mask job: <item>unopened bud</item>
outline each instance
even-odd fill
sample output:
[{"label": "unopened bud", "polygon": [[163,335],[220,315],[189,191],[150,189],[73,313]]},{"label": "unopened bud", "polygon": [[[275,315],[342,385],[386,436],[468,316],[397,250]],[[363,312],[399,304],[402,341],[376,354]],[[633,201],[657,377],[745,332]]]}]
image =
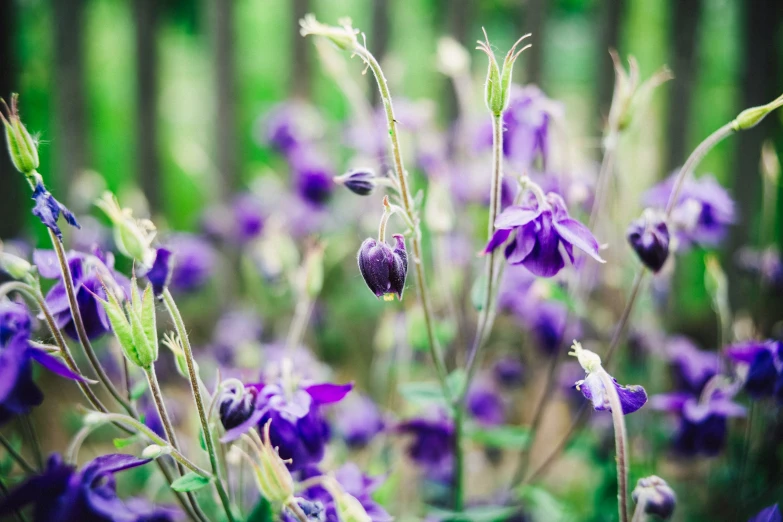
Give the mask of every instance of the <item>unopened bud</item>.
[{"label": "unopened bud", "polygon": [[148,220],[135,220],[130,209],[121,208],[115,196],[109,192],[105,192],[101,198],[95,204],[102,210],[112,222],[115,242],[118,248],[124,255],[137,261],[148,267],[152,266],[155,258],[155,251],[150,247],[155,234],[155,226]]},{"label": "unopened bud", "polygon": [[345,174],[334,178],[335,183],[343,185],[357,195],[366,196],[372,194],[377,185],[376,176],[370,169],[354,169]]},{"label": "unopened bud", "polygon": [[164,446],[153,444],[144,448],[141,454],[141,458],[148,459],[155,459],[161,456],[170,454],[173,449],[169,446]]},{"label": "unopened bud", "polygon": [[515,42],[511,49],[507,53],[503,63],[502,72],[496,60],[489,41],[486,31],[484,30],[485,41],[479,41],[477,49],[482,51],[488,56],[489,60],[487,76],[485,84],[485,102],[490,112],[495,116],[500,116],[508,105],[510,96],[513,67],[516,60],[523,51],[530,47],[530,45],[525,46],[517,51],[517,47],[522,41],[530,36],[530,34],[525,35]]},{"label": "unopened bud", "polygon": [[300,20],[300,35],[305,36],[312,35],[324,37],[341,49],[350,51],[354,49],[359,45],[356,37],[360,32],[351,26],[351,20],[346,18],[339,20],[339,26],[331,26],[318,22],[313,14],[307,14],[304,18]]},{"label": "unopened bud", "polygon": [[344,491],[340,485],[336,480],[329,478],[322,483],[334,500],[338,517],[341,522],[372,522],[372,518],[368,514],[361,502],[355,497]]},{"label": "unopened bud", "polygon": [[671,517],[676,506],[676,494],[662,478],[653,475],[639,480],[636,487],[632,493],[632,498],[637,504],[637,509],[642,509],[645,514],[657,516],[666,519]]},{"label": "unopened bud", "polygon": [[262,496],[274,505],[281,506],[286,504],[292,499],[295,490],[293,479],[286,464],[290,462],[282,459],[272,445],[269,437],[271,420],[265,424],[263,431],[263,440],[254,429],[242,436],[254,454],[254,459],[237,445],[234,451],[239,451],[241,456],[249,462],[253,470],[256,483]]},{"label": "unopened bud", "polygon": [[10,109],[2,99],[3,106],[0,110],[0,117],[4,125],[7,144],[10,157],[16,169],[22,173],[29,176],[39,167],[39,158],[37,148],[37,142],[29,133],[19,117],[18,108],[18,94],[13,94],[11,98],[11,104]]},{"label": "unopened bud", "polygon": [[783,106],[783,95],[768,104],[747,109],[741,112],[732,123],[733,128],[735,131],[746,130],[755,126],[763,120],[769,113],[782,106]]},{"label": "unopened bud", "polygon": [[644,265],[654,272],[660,271],[668,257],[669,252],[670,236],[664,216],[650,209],[646,209],[640,218],[634,221],[627,230],[627,237],[628,241]]},{"label": "unopened bud", "polygon": [[123,308],[112,291],[105,289],[108,300],[101,302],[108,317],[115,335],[126,358],[135,365],[145,369],[150,367],[158,358],[158,348],[155,309],[155,304],[150,284],[145,290],[141,297],[134,277],[131,283],[131,303]]},{"label": "unopened bud", "polygon": [[10,253],[2,251],[0,254],[0,270],[4,271],[14,279],[21,280],[25,280],[34,275],[35,271],[34,267],[24,259]]}]

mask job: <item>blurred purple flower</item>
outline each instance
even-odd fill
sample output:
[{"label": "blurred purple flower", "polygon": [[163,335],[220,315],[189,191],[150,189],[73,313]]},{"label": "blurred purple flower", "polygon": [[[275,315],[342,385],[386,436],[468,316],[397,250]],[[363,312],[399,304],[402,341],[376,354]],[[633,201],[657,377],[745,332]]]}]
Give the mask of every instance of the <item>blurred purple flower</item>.
[{"label": "blurred purple flower", "polygon": [[423,469],[428,478],[432,480],[450,482],[454,464],[455,438],[453,421],[442,414],[433,418],[416,418],[400,423],[395,430],[400,433],[413,436],[406,450],[409,457]]},{"label": "blurred purple flower", "polygon": [[385,423],[377,405],[367,396],[359,394],[353,394],[335,408],[334,425],[337,432],[350,449],[359,449],[368,445],[375,436],[385,428]]},{"label": "blurred purple flower", "polygon": [[726,353],[731,360],[744,368],[744,388],[753,399],[759,399],[774,395],[783,403],[783,345],[778,341],[768,340],[766,341],[751,341],[730,346],[726,349]]},{"label": "blurred purple flower", "polygon": [[466,397],[466,406],[467,410],[478,423],[484,426],[495,426],[504,424],[506,413],[506,407],[500,395],[490,379],[481,377],[474,380]]},{"label": "blurred purple flower", "polygon": [[546,195],[545,201],[540,201],[531,193],[526,195],[521,205],[509,207],[499,215],[495,223],[496,230],[485,249],[485,253],[491,252],[511,239],[505,248],[505,257],[510,265],[521,264],[538,277],[553,277],[566,265],[560,249],[561,243],[572,263],[574,262],[573,247],[576,246],[598,261],[604,262],[598,252],[599,244],[587,227],[570,217],[563,201],[559,195],[552,193]]},{"label": "blurred purple flower", "polygon": [[78,471],[72,466],[64,463],[59,455],[55,454],[50,457],[42,474],[30,477],[0,501],[0,515],[8,515],[28,505],[32,505],[35,522],[91,522],[106,521],[143,522],[172,522],[179,518],[179,512],[168,508],[154,508],[145,502],[139,500],[126,503],[117,497],[114,473],[149,463],[150,459],[139,459],[131,455],[117,454],[103,455],[89,462]]},{"label": "blurred purple flower", "polygon": [[259,345],[263,327],[260,317],[254,311],[243,309],[234,309],[226,312],[218,319],[212,334],[212,352],[220,363],[226,366],[232,366],[243,348],[257,350]]},{"label": "blurred purple flower", "polygon": [[333,180],[334,172],[322,156],[306,147],[301,147],[291,154],[290,161],[297,194],[305,201],[315,206],[323,206],[330,199],[335,185]]},{"label": "blurred purple flower", "polygon": [[308,143],[319,137],[323,130],[323,121],[318,111],[309,104],[299,101],[293,101],[279,104],[273,108],[263,117],[259,121],[256,135],[259,142],[269,145],[282,154],[288,156],[301,145]]},{"label": "blurred purple flower", "polygon": [[773,247],[762,250],[756,250],[749,247],[741,248],[736,257],[736,262],[740,268],[750,273],[758,275],[763,283],[772,289],[780,291],[783,290],[783,265],[780,254],[777,249]]},{"label": "blurred purple flower", "polygon": [[[681,247],[688,248],[692,243],[715,246],[722,240],[726,233],[728,226],[735,222],[735,204],[727,192],[715,179],[712,175],[707,174],[696,179],[689,177],[684,182],[669,222],[675,228],[669,232],[676,234],[679,239]],[[649,190],[643,198],[646,206],[665,208],[674,187],[679,171],[675,171],[669,178]]]},{"label": "blurred purple flower", "polygon": [[502,386],[508,388],[518,388],[523,384],[524,374],[524,367],[521,361],[516,356],[508,355],[497,360],[492,369],[495,380]]},{"label": "blurred purple flower", "polygon": [[781,512],[777,503],[764,509],[751,518],[748,522],[783,522],[783,516]]},{"label": "blurred purple flower", "polygon": [[78,229],[80,226],[75,217],[65,206],[54,198],[50,192],[48,192],[42,183],[38,182],[34,190],[32,198],[35,202],[32,212],[35,216],[39,218],[44,225],[51,229],[60,240],[62,240],[62,233],[57,223],[61,213],[68,224]]},{"label": "blurred purple flower", "polygon": [[[79,311],[89,339],[94,339],[110,331],[110,324],[100,300],[107,299],[103,285],[110,287],[116,296],[130,296],[130,281],[123,275],[114,270],[114,256],[110,253],[104,253],[96,249],[93,255],[72,251],[68,252],[67,258],[73,281]],[[56,253],[50,250],[34,250],[33,259],[41,277],[60,280],[49,291],[46,296],[46,303],[55,320],[57,326],[73,339],[79,339],[72,318],[65,286],[62,280]]]},{"label": "blurred purple flower", "polygon": [[180,292],[189,292],[194,291],[202,287],[212,275],[217,261],[217,255],[213,247],[205,240],[197,235],[182,233],[177,233],[166,239],[165,244],[171,253],[173,266],[169,284],[172,290]]},{"label": "blurred purple flower", "polygon": [[668,358],[675,366],[675,375],[676,387],[697,394],[712,377],[717,374],[719,365],[718,355],[713,352],[699,350],[693,342],[684,336],[676,336],[671,338],[666,342],[665,349]]}]

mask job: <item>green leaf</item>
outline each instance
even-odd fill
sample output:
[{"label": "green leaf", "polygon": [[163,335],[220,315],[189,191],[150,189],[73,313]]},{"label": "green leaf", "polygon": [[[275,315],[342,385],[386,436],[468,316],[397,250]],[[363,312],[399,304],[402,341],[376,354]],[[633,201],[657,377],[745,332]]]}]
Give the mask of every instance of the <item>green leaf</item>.
[{"label": "green leaf", "polygon": [[175,491],[180,492],[188,492],[195,491],[202,488],[210,483],[211,479],[199,475],[194,472],[190,472],[177,479],[171,484],[171,488]]},{"label": "green leaf", "polygon": [[410,382],[404,383],[399,386],[399,393],[404,399],[414,405],[421,406],[431,405],[434,403],[441,405],[447,405],[439,384],[433,381],[421,381],[419,382]]},{"label": "green leaf", "polygon": [[522,449],[528,446],[529,440],[529,429],[518,426],[484,427],[472,424],[467,427],[467,435],[476,443],[495,448],[512,449]]},{"label": "green leaf", "polygon": [[478,506],[459,512],[436,509],[431,510],[430,514],[444,522],[500,522],[504,521],[518,512],[520,508],[503,506]]},{"label": "green leaf", "polygon": [[271,505],[265,498],[261,497],[247,518],[245,522],[274,522],[274,517]]}]

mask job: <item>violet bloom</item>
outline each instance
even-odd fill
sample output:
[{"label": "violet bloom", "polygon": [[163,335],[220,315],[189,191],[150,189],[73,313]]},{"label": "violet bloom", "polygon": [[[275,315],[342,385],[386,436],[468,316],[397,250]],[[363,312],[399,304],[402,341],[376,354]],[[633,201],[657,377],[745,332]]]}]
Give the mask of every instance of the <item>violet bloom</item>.
[{"label": "violet bloom", "polygon": [[32,408],[42,404],[43,394],[33,381],[32,362],[36,362],[50,371],[66,378],[83,381],[84,379],[74,373],[59,360],[42,350],[29,345],[31,319],[25,306],[9,301],[0,301],[0,426],[15,416],[28,413]]},{"label": "violet bloom", "polygon": [[491,380],[482,378],[474,380],[466,397],[466,404],[467,410],[478,423],[484,426],[498,426],[504,423],[506,415],[506,408],[503,400],[494,386]]},{"label": "violet bloom", "polygon": [[403,235],[394,234],[395,245],[394,250],[383,241],[377,241],[373,238],[366,239],[362,244],[357,255],[357,259],[361,274],[371,291],[379,298],[383,296],[387,300],[393,294],[397,295],[398,300],[401,300],[404,289],[408,265],[407,254]]},{"label": "violet bloom", "polygon": [[517,388],[522,385],[524,377],[524,367],[521,361],[516,356],[508,355],[497,360],[493,366],[493,375],[496,381],[502,386],[506,388]]},{"label": "violet bloom", "polygon": [[154,295],[158,297],[162,296],[164,289],[169,285],[172,274],[172,253],[168,248],[161,247],[156,250],[155,259],[151,268],[147,271],[146,276],[152,286]]},{"label": "violet bloom", "polygon": [[573,247],[579,248],[599,262],[604,263],[598,252],[600,246],[592,233],[582,224],[571,218],[561,197],[554,193],[538,196],[531,192],[525,196],[521,205],[509,207],[499,215],[495,223],[496,230],[485,249],[486,254],[506,243],[505,256],[509,264],[525,266],[532,273],[540,277],[551,277],[557,274],[566,264],[560,248],[561,244],[572,263],[574,262]]},{"label": "violet bloom", "polygon": [[317,207],[322,206],[330,199],[334,186],[334,173],[319,154],[305,149],[294,151],[290,158],[297,194],[306,202]]},{"label": "violet bloom", "polygon": [[656,273],[662,268],[669,254],[669,232],[664,217],[647,208],[640,218],[634,221],[629,227],[626,234],[629,243],[645,266]]},{"label": "violet bloom", "polygon": [[119,454],[103,455],[89,462],[79,472],[72,466],[64,463],[59,455],[55,454],[49,457],[46,468],[42,474],[31,477],[10,492],[8,496],[0,500],[0,515],[8,515],[29,505],[33,505],[33,514],[35,522],[93,522],[112,521],[135,522],[172,522],[179,519],[179,512],[168,508],[154,508],[142,501],[123,502],[117,495],[114,474],[118,472],[148,463],[150,459],[139,459],[131,455]]},{"label": "violet bloom", "polygon": [[[695,179],[689,176],[684,182],[671,216],[670,223],[682,246],[687,247],[692,243],[715,246],[723,239],[729,226],[735,222],[735,204],[724,188],[717,182],[713,176],[708,174]],[[652,188],[645,194],[644,201],[647,206],[662,208],[666,207],[679,173],[676,171],[666,180]]]},{"label": "violet bloom", "polygon": [[235,440],[257,424],[266,411],[259,407],[259,392],[262,385],[243,385],[240,381],[225,383],[222,391],[217,401],[220,421],[226,431],[220,441],[225,443]]},{"label": "violet bloom", "polygon": [[334,419],[334,427],[347,446],[352,449],[360,449],[366,447],[378,433],[382,432],[385,427],[385,422],[376,404],[368,397],[364,395],[352,394],[336,408]]},{"label": "violet bloom", "polygon": [[294,471],[319,462],[323,458],[325,445],[330,436],[329,429],[321,410],[321,406],[336,403],[342,400],[353,387],[352,383],[341,385],[327,383],[304,385],[300,384],[292,387],[289,382],[266,383],[260,390],[257,405],[263,412],[257,425],[263,426],[271,419],[270,432],[270,439],[272,446],[277,447],[280,457],[285,460],[292,459],[290,469]]},{"label": "violet bloom", "polygon": [[698,349],[694,343],[684,336],[675,336],[666,342],[665,349],[667,357],[674,365],[675,372],[674,374],[676,387],[690,392],[697,395],[709,380],[717,374],[719,366],[719,361],[716,353]]},{"label": "violet bloom", "polygon": [[781,512],[777,503],[764,509],[751,518],[748,522],[783,522],[783,516]]},{"label": "violet bloom", "polygon": [[730,346],[726,350],[728,357],[738,364],[744,382],[743,387],[753,399],[757,400],[775,395],[779,402],[783,402],[783,345],[778,341],[768,340],[766,341],[751,341]]},{"label": "violet bloom", "polygon": [[205,240],[197,235],[178,233],[168,238],[165,243],[167,248],[171,251],[173,267],[169,283],[172,290],[182,292],[190,292],[201,288],[213,274],[217,260],[217,255],[213,247]]},{"label": "violet bloom", "polygon": [[376,177],[373,171],[369,169],[354,169],[342,175],[334,178],[334,182],[344,186],[352,192],[361,196],[367,196],[373,193],[377,185]]},{"label": "violet bloom", "polygon": [[409,457],[423,469],[429,479],[450,482],[454,464],[455,444],[454,422],[443,415],[436,418],[415,418],[401,423],[396,427],[399,433],[411,435],[412,439],[406,450]]},{"label": "violet bloom", "polygon": [[258,141],[269,145],[282,154],[288,157],[300,146],[311,142],[321,135],[323,128],[323,121],[318,111],[309,104],[298,101],[279,104],[260,120],[257,130]]},{"label": "violet bloom", "polygon": [[739,267],[745,271],[751,274],[757,275],[765,285],[774,290],[780,291],[783,290],[783,262],[777,248],[771,247],[761,251],[747,247],[740,249],[736,257],[736,262]]},{"label": "violet bloom", "polygon": [[80,226],[75,217],[65,206],[54,198],[50,192],[48,192],[42,183],[38,182],[34,190],[32,198],[35,202],[32,212],[35,216],[39,218],[44,225],[51,229],[60,240],[62,240],[62,232],[57,224],[57,222],[61,214],[68,224],[78,229]]},{"label": "violet bloom", "polygon": [[[111,253],[104,253],[96,249],[93,255],[72,251],[66,255],[72,276],[78,307],[88,338],[92,340],[112,330],[101,301],[108,299],[102,285],[109,287],[117,296],[130,296],[130,281],[124,276],[113,269],[115,259]],[[46,303],[55,320],[57,326],[73,339],[79,339],[72,318],[68,299],[55,252],[50,250],[36,250],[33,254],[33,260],[41,277],[49,279],[60,279],[46,294]]]}]

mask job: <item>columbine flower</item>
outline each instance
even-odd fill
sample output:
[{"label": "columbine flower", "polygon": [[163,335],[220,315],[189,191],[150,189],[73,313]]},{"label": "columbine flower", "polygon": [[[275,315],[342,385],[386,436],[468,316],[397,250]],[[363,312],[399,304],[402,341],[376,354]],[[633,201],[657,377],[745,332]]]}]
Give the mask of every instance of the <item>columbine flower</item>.
[{"label": "columbine flower", "polygon": [[717,455],[724,446],[727,435],[727,417],[745,416],[745,408],[731,401],[732,397],[736,390],[724,382],[725,378],[717,375],[709,381],[698,396],[688,392],[678,392],[656,395],[651,398],[650,405],[653,409],[674,413],[680,417],[680,425],[674,440],[674,451],[687,456],[703,455],[712,456]]},{"label": "columbine flower", "polygon": [[57,224],[57,222],[61,214],[68,224],[78,229],[80,226],[75,217],[65,206],[54,198],[51,193],[47,191],[43,184],[39,181],[35,187],[32,198],[35,202],[32,212],[35,216],[39,218],[44,225],[51,229],[60,240],[62,240],[62,232]]},{"label": "columbine flower", "polygon": [[297,194],[306,202],[317,207],[322,206],[330,199],[334,186],[333,178],[334,174],[321,155],[307,148],[298,151],[292,155],[290,160],[293,170]]},{"label": "columbine flower", "polygon": [[163,293],[164,289],[168,286],[171,279],[172,271],[172,253],[168,248],[161,247],[156,249],[155,260],[151,269],[147,271],[146,276],[152,286],[154,295],[159,298]]},{"label": "columbine flower", "polygon": [[235,440],[255,426],[264,414],[264,410],[258,407],[259,390],[260,386],[251,384],[245,385],[238,381],[223,384],[222,391],[217,401],[220,421],[226,431],[220,442],[230,442]]},{"label": "columbine flower", "polygon": [[337,432],[350,449],[359,449],[368,445],[375,436],[385,428],[385,422],[376,404],[368,397],[364,395],[352,394],[336,408],[334,419],[334,425]]},{"label": "columbine flower", "polygon": [[299,101],[293,101],[280,104],[276,106],[260,120],[257,129],[258,140],[271,146],[279,152],[288,157],[301,146],[313,142],[323,134],[324,126],[323,120],[318,110],[306,103]]},{"label": "columbine flower", "polygon": [[452,420],[443,415],[432,418],[417,418],[406,421],[396,426],[399,433],[412,435],[412,439],[406,450],[409,457],[423,469],[428,478],[437,481],[450,481],[454,463],[455,443],[454,425]]},{"label": "columbine flower", "polygon": [[658,272],[663,266],[669,254],[669,231],[663,216],[650,209],[646,209],[640,218],[634,221],[629,227],[626,234],[629,243],[637,254],[644,265],[654,272]]},{"label": "columbine flower", "polygon": [[366,239],[360,247],[357,258],[361,274],[371,291],[379,298],[389,299],[393,293],[401,300],[404,289],[407,272],[408,262],[404,239],[402,235],[394,234],[395,244],[394,250],[384,242],[371,238]]},{"label": "columbine flower", "polygon": [[730,346],[726,350],[727,356],[738,364],[740,373],[744,381],[744,388],[753,399],[759,399],[775,395],[779,401],[783,403],[783,345],[778,341],[769,340],[765,341],[751,341]]},{"label": "columbine flower", "polygon": [[25,306],[9,301],[0,301],[0,426],[16,415],[28,413],[32,408],[41,404],[44,396],[33,381],[32,362],[36,362],[54,373],[66,378],[83,381],[84,378],[74,373],[57,358],[40,349],[31,347],[29,343],[31,324],[31,319]]},{"label": "columbine flower", "polygon": [[560,249],[561,244],[572,263],[574,262],[573,247],[578,247],[599,262],[605,262],[598,253],[599,245],[592,233],[582,224],[571,218],[561,197],[553,192],[545,195],[532,193],[526,195],[523,205],[509,207],[500,214],[495,223],[496,230],[485,249],[484,253],[489,253],[508,241],[505,251],[505,256],[510,265],[521,264],[534,274],[541,277],[553,277],[566,265]]},{"label": "columbine flower", "polygon": [[633,500],[638,505],[637,509],[642,509],[642,512],[649,515],[656,515],[664,519],[670,518],[673,513],[676,506],[676,494],[662,478],[653,475],[652,476],[639,479],[636,487],[632,493]]},{"label": "columbine flower", "polygon": [[587,374],[585,379],[576,382],[575,386],[577,390],[581,391],[584,397],[592,402],[596,411],[611,411],[611,405],[605,383],[607,377],[615,387],[622,407],[623,414],[627,415],[640,409],[647,401],[647,394],[643,387],[638,385],[622,386],[602,368],[600,356],[583,348],[580,343],[574,341],[570,355],[576,356],[580,364]]},{"label": "columbine flower", "polygon": [[[130,296],[130,281],[124,276],[113,270],[114,262],[113,255],[96,250],[94,255],[71,251],[66,255],[73,279],[74,289],[80,314],[89,338],[94,339],[110,331],[110,322],[99,300],[105,300],[106,296],[102,283],[110,287],[116,295]],[[36,250],[32,257],[41,277],[49,279],[60,279],[46,294],[46,302],[55,319],[57,326],[73,339],[78,339],[55,252],[48,250]]]},{"label": "columbine flower", "polygon": [[118,498],[116,491],[115,473],[148,463],[150,459],[139,459],[131,455],[111,454],[98,457],[85,465],[78,471],[72,466],[64,463],[59,455],[54,454],[49,459],[44,473],[29,478],[0,501],[0,515],[8,515],[28,505],[34,505],[34,520],[42,522],[77,522],[107,520],[173,522],[179,513],[168,508],[153,508],[145,502],[135,501],[124,502]]},{"label": "columbine flower", "polygon": [[697,395],[703,389],[706,383],[718,373],[719,361],[716,353],[699,349],[691,340],[683,336],[674,336],[667,341],[664,348],[667,357],[674,365],[674,378],[676,387]]},{"label": "columbine flower", "polygon": [[517,388],[522,385],[524,377],[524,367],[521,361],[515,356],[508,355],[497,360],[493,366],[493,375],[496,381],[502,386],[506,388]]},{"label": "columbine flower", "polygon": [[[689,177],[684,182],[671,216],[670,223],[682,247],[687,247],[693,243],[715,246],[725,237],[727,227],[735,222],[735,207],[734,202],[723,187],[715,179],[712,175],[706,174],[696,179]],[[679,172],[675,171],[668,179],[648,191],[644,197],[645,204],[652,207],[665,208],[667,204]]]},{"label": "columbine flower", "polygon": [[479,424],[486,426],[496,426],[504,423],[506,415],[506,408],[504,403],[497,390],[490,379],[483,378],[478,378],[472,384],[466,398],[466,406],[468,411]]},{"label": "columbine flower", "polygon": [[329,437],[328,426],[321,412],[321,406],[340,402],[353,387],[352,383],[341,385],[326,383],[317,384],[293,383],[290,376],[277,382],[265,384],[260,390],[257,407],[264,410],[258,424],[263,426],[271,420],[270,438],[274,446],[278,446],[281,458],[293,460],[290,465],[292,470],[297,470],[311,464],[317,464],[323,458],[325,445]]},{"label": "columbine flower", "polygon": [[377,185],[376,176],[371,170],[365,169],[354,169],[340,176],[335,177],[333,181],[336,183],[344,186],[352,192],[358,195],[365,196],[372,194]]},{"label": "columbine flower", "polygon": [[783,515],[780,510],[777,503],[764,509],[751,518],[748,522],[783,522]]},{"label": "columbine flower", "polygon": [[167,238],[165,242],[166,247],[172,252],[172,262],[173,268],[171,273],[170,284],[172,290],[182,292],[190,292],[201,288],[209,279],[212,275],[217,261],[217,255],[214,249],[207,241],[200,237],[192,234],[178,233]]}]

